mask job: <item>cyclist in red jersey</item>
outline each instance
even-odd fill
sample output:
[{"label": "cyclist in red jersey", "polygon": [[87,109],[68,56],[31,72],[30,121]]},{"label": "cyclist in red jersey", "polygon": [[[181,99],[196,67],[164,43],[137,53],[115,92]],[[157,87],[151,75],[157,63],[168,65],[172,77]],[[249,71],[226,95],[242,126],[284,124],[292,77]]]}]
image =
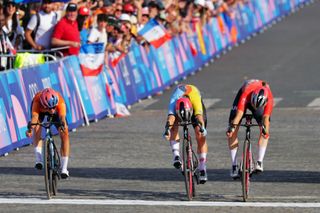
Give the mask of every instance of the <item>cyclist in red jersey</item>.
[{"label": "cyclist in red jersey", "polygon": [[233,104],[230,114],[229,119],[229,125],[226,133],[228,140],[232,164],[230,175],[234,179],[239,177],[239,169],[237,163],[237,158],[236,158],[238,146],[238,139],[237,135],[239,128],[238,124],[240,123],[242,118],[248,108],[252,112],[253,116],[259,125],[261,126],[260,131],[260,135],[258,145],[258,157],[257,162],[254,169],[258,172],[263,172],[263,161],[267,146],[269,137],[270,121],[270,117],[272,112],[273,106],[273,96],[270,88],[268,84],[264,81],[255,79],[251,79],[246,81],[243,85],[238,92]]},{"label": "cyclist in red jersey", "polygon": [[[32,101],[31,106],[31,123],[42,122],[46,116],[51,116],[53,122],[61,123],[61,126],[55,125],[59,132],[62,143],[61,148],[61,178],[65,179],[69,177],[69,173],[67,169],[68,162],[70,149],[68,129],[66,118],[66,107],[65,102],[61,94],[50,88],[46,88],[35,95]],[[35,132],[35,136],[33,142],[36,160],[35,168],[41,170],[43,167],[42,146],[41,133],[41,125],[34,126],[28,125],[28,129],[26,132],[26,136],[30,138],[33,136],[33,129]]]}]

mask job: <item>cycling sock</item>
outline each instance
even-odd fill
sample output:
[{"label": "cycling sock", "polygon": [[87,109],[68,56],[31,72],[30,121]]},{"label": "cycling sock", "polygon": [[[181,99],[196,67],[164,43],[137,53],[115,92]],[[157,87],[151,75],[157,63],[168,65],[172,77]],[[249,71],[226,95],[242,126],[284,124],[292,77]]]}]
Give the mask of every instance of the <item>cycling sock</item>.
[{"label": "cycling sock", "polygon": [[199,155],[198,153],[200,163],[199,165],[199,169],[200,171],[205,170],[206,170],[207,155],[207,153],[200,153]]},{"label": "cycling sock", "polygon": [[174,157],[176,156],[180,156],[180,151],[179,153],[180,148],[179,150],[180,144],[180,143],[176,141],[170,141],[170,143]]},{"label": "cycling sock", "polygon": [[67,171],[68,159],[68,157],[62,157],[61,160],[61,169],[63,173]]},{"label": "cycling sock", "polygon": [[257,161],[263,162],[264,156],[266,151],[266,147],[262,147],[260,145],[258,149],[259,149],[258,153],[259,152],[258,156],[258,160]]},{"label": "cycling sock", "polygon": [[37,164],[39,162],[43,163],[41,162],[43,162],[42,155],[42,147],[40,146],[36,147],[34,147],[35,156]]},{"label": "cycling sock", "polygon": [[238,148],[237,147],[231,150],[230,150],[232,165],[234,165],[232,166],[237,165],[237,150]]}]

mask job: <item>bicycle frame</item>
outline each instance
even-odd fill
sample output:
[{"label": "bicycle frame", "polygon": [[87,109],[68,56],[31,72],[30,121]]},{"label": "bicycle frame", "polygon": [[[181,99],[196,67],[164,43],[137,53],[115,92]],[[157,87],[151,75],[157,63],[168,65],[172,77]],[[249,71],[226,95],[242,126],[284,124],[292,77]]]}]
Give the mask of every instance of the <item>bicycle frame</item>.
[{"label": "bicycle frame", "polygon": [[243,201],[246,202],[248,198],[250,185],[250,178],[253,172],[253,167],[254,163],[252,151],[251,140],[250,141],[251,135],[251,127],[254,126],[260,126],[256,124],[252,124],[252,119],[253,115],[251,114],[245,114],[244,117],[246,119],[245,124],[241,124],[240,126],[242,126],[246,128],[246,137],[243,146],[243,154],[241,164],[241,181],[242,185]]},{"label": "bicycle frame", "polygon": [[192,200],[195,195],[196,195],[195,190],[195,178],[198,184],[197,170],[198,164],[198,159],[192,148],[192,142],[191,137],[188,130],[188,125],[193,124],[191,123],[180,123],[182,124],[178,124],[183,127],[183,146],[182,150],[183,162],[183,171],[185,182],[185,186],[187,194],[188,200]]}]

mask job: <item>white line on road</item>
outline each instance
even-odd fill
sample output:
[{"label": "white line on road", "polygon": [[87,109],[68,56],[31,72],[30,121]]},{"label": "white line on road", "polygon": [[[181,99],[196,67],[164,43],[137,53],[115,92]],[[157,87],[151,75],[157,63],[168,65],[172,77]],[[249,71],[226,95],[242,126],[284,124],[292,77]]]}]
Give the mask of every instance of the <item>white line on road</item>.
[{"label": "white line on road", "polygon": [[210,108],[211,107],[215,104],[219,102],[220,101],[222,100],[218,98],[213,98],[211,99],[203,99],[204,104],[206,109]]},{"label": "white line on road", "polygon": [[145,99],[140,102],[132,106],[132,109],[142,109],[146,108],[151,105],[157,102],[158,101],[160,100],[157,99]]},{"label": "white line on road", "polygon": [[31,204],[35,205],[42,204],[50,204],[73,205],[130,205],[153,206],[190,206],[213,207],[271,207],[294,208],[320,208],[320,203],[292,203],[270,202],[224,202],[212,202],[190,201],[191,202],[185,201],[157,201],[135,200],[104,200],[98,199],[100,200],[88,199],[54,199],[48,200],[33,198],[28,198],[24,199],[16,198],[11,199],[5,198],[0,198],[0,204]]},{"label": "white line on road", "polygon": [[279,102],[283,100],[284,99],[280,97],[276,97],[275,99],[274,97],[274,102],[273,106],[276,106]]},{"label": "white line on road", "polygon": [[320,98],[315,98],[315,99],[306,106],[310,107],[320,107]]}]

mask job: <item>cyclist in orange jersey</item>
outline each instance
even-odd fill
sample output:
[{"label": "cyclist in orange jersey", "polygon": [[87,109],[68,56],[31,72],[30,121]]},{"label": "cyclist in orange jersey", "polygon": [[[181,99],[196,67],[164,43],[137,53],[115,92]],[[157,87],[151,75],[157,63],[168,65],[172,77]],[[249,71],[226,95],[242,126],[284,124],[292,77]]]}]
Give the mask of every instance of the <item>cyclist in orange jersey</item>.
[{"label": "cyclist in orange jersey", "polygon": [[251,79],[246,81],[243,85],[238,92],[236,97],[233,103],[233,106],[230,112],[229,121],[229,125],[226,133],[228,140],[232,164],[230,175],[233,179],[239,178],[239,168],[237,164],[237,158],[236,158],[238,146],[238,139],[237,135],[239,128],[238,124],[240,123],[247,109],[251,111],[255,119],[260,126],[260,135],[258,145],[258,158],[254,169],[258,172],[263,172],[263,161],[267,146],[269,137],[270,121],[270,117],[272,112],[273,106],[273,95],[269,86],[265,81],[255,79]]},{"label": "cyclist in orange jersey", "polygon": [[195,132],[196,139],[198,144],[198,154],[200,163],[199,166],[200,175],[199,179],[201,184],[204,184],[207,180],[207,173],[206,169],[207,155],[208,149],[206,141],[207,129],[206,131],[207,121],[206,110],[201,97],[199,90],[193,85],[188,85],[182,84],[177,86],[171,97],[169,105],[168,114],[165,130],[163,136],[166,140],[170,141],[170,145],[172,149],[173,157],[173,166],[178,169],[182,167],[182,162],[180,156],[180,143],[179,130],[177,125],[179,121],[185,121],[191,119]]},{"label": "cyclist in orange jersey", "polygon": [[[69,177],[69,173],[67,169],[68,162],[70,149],[67,121],[66,120],[66,105],[62,95],[58,92],[50,88],[46,88],[35,95],[32,101],[31,106],[31,123],[42,122],[46,116],[52,117],[52,121],[55,122],[61,123],[61,126],[55,125],[59,132],[62,143],[61,146],[61,178],[65,179]],[[29,124],[26,132],[26,136],[30,138],[33,136],[33,129],[35,132],[34,140],[33,142],[35,154],[36,161],[35,168],[41,170],[43,167],[42,146],[41,133],[41,125],[33,126]]]}]

